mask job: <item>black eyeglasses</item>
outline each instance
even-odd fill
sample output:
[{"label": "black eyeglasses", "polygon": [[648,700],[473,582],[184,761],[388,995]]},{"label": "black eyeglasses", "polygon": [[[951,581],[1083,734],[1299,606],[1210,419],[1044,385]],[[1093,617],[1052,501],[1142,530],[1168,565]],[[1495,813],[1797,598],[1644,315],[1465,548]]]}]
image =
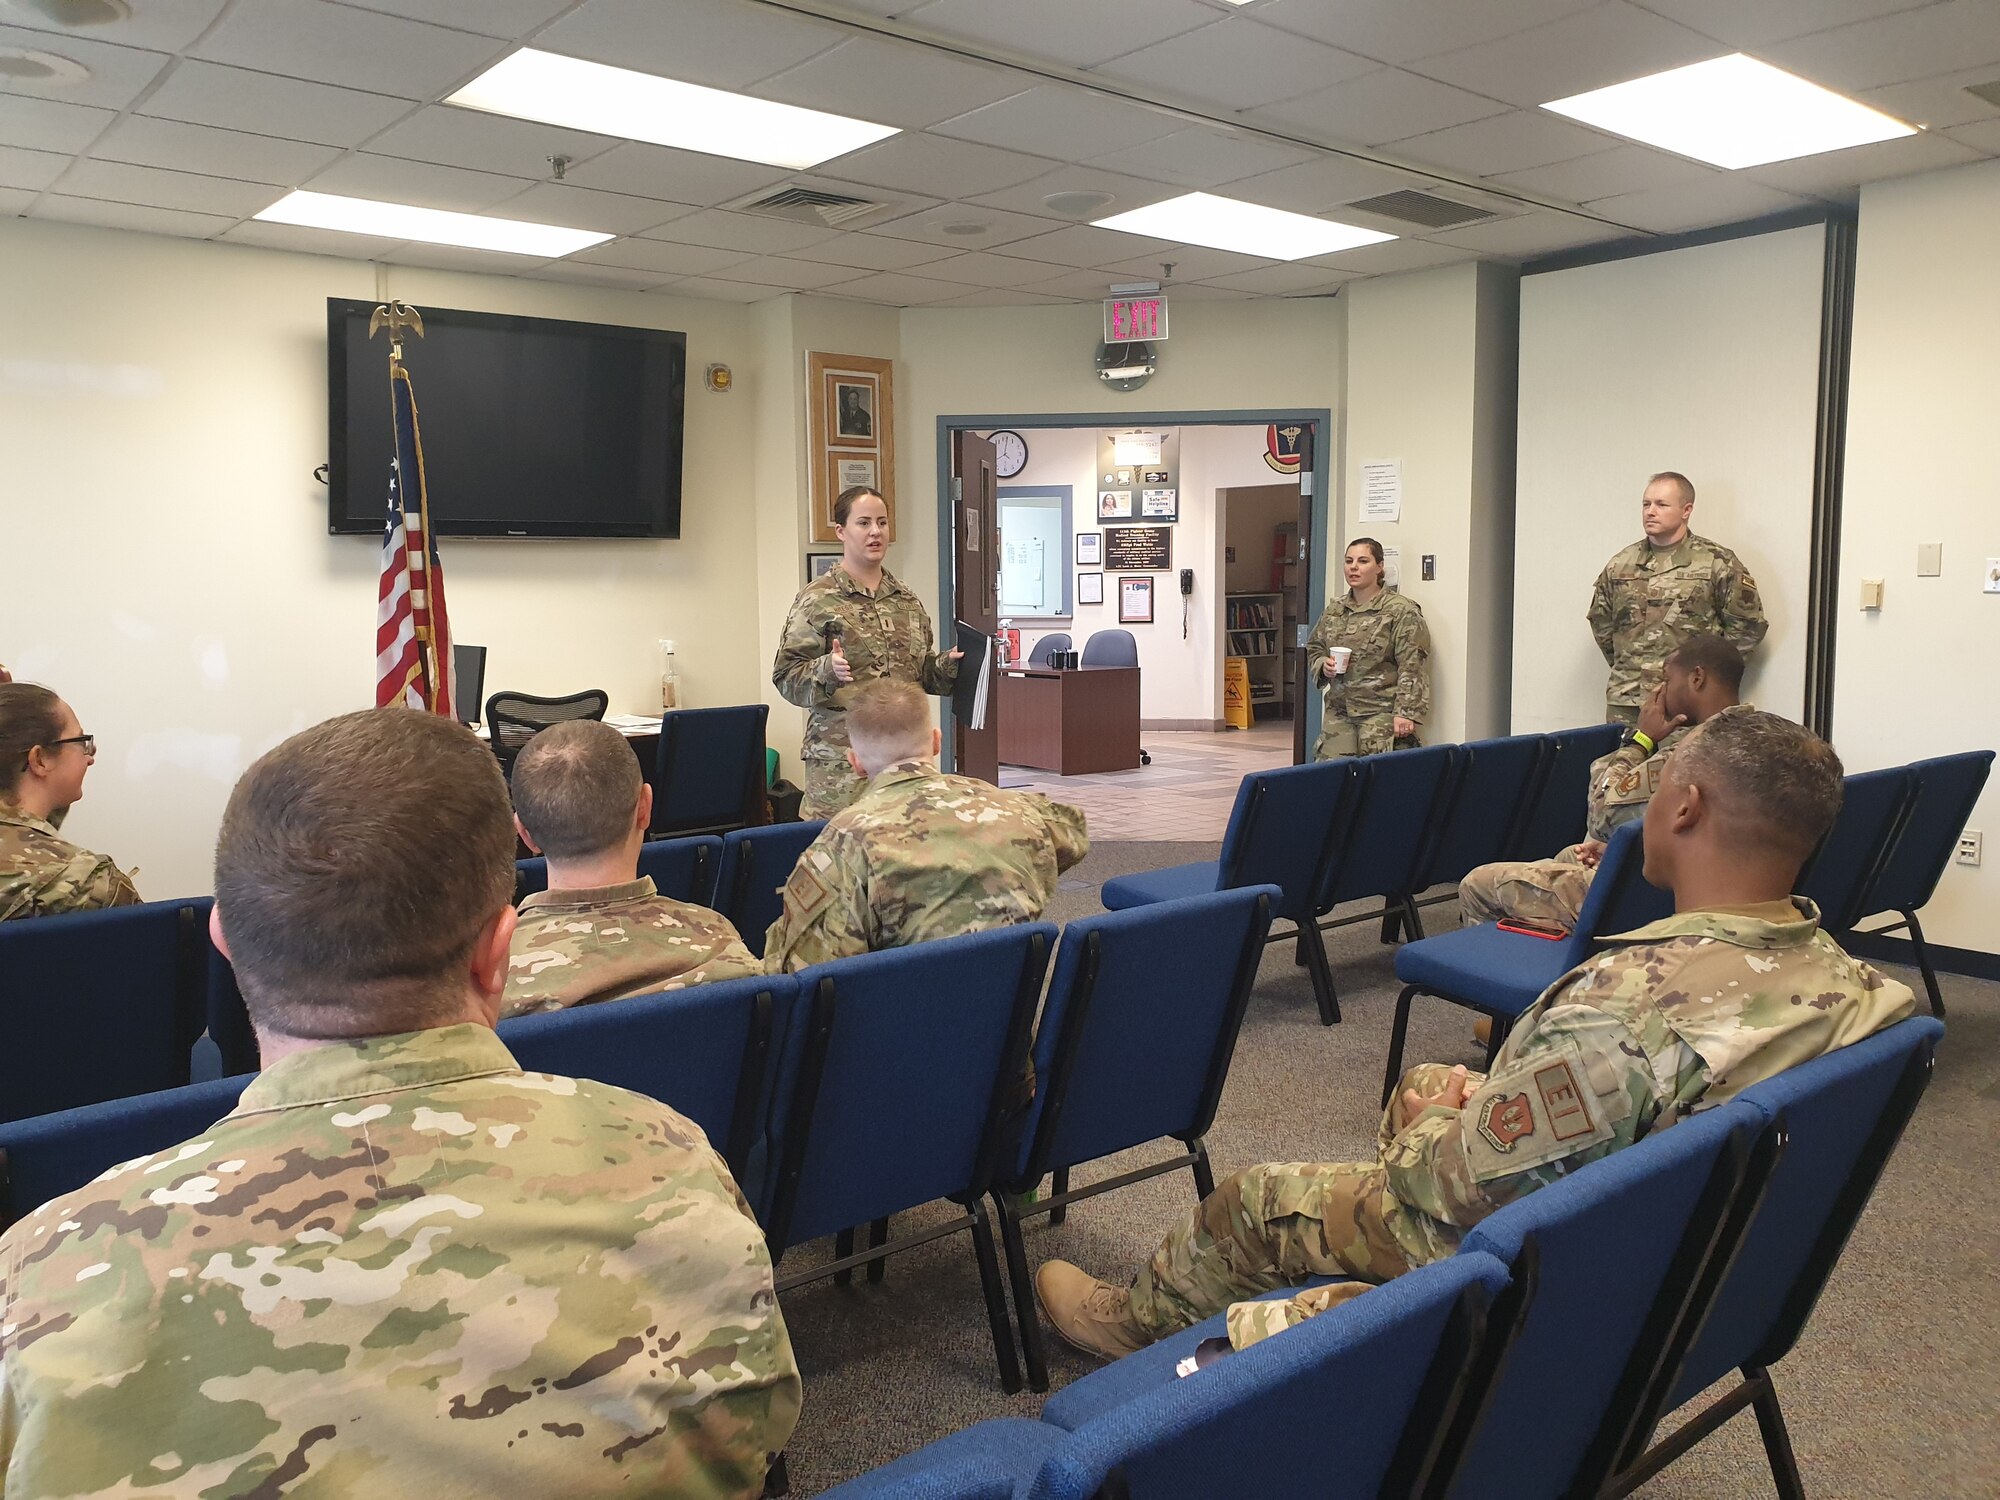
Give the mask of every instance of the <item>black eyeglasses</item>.
[{"label": "black eyeglasses", "polygon": [[84,734],[57,739],[47,742],[47,747],[56,747],[69,744],[77,744],[82,746],[87,756],[94,756],[96,752],[96,743],[94,735]]}]

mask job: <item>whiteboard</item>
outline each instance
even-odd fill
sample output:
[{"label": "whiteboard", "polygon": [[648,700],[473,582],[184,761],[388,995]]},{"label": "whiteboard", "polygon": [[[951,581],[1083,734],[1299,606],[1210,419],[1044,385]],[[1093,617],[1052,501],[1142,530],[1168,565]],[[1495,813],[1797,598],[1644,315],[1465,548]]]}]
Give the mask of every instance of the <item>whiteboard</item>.
[{"label": "whiteboard", "polygon": [[1544,732],[1602,719],[1606,670],[1585,618],[1597,574],[1616,551],[1640,538],[1639,499],[1651,472],[1684,472],[1697,488],[1692,530],[1737,552],[1760,586],[1771,630],[1752,657],[1743,697],[1787,717],[1802,718],[1824,249],[1824,227],[1808,226],[1522,278],[1511,726],[1515,733]]}]

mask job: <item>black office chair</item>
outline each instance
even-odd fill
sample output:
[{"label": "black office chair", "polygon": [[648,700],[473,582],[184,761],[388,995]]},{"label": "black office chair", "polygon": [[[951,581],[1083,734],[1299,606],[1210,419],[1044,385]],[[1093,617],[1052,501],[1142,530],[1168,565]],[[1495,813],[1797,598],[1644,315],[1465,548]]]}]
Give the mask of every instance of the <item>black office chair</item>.
[{"label": "black office chair", "polygon": [[492,747],[505,773],[510,776],[515,757],[533,735],[550,725],[576,719],[602,720],[608,707],[608,693],[595,689],[560,697],[542,697],[516,692],[498,692],[487,698],[484,716]]},{"label": "black office chair", "polygon": [[454,684],[454,709],[459,720],[469,726],[477,723],[479,706],[482,700],[487,653],[487,647],[455,644],[452,648]]},{"label": "black office chair", "polygon": [[[1080,667],[1139,667],[1136,640],[1131,632],[1121,629],[1107,629],[1094,632],[1087,640],[1082,650]],[[1142,747],[1140,753],[1141,766],[1152,764],[1151,754]]]},{"label": "black office chair", "polygon": [[650,838],[726,832],[764,822],[767,705],[760,704],[674,711],[663,715],[652,778],[654,799]]},{"label": "black office chair", "polygon": [[1071,650],[1072,640],[1070,634],[1058,632],[1042,637],[1031,650],[1026,664],[1031,667],[1047,668],[1051,666],[1051,659],[1054,652]]}]

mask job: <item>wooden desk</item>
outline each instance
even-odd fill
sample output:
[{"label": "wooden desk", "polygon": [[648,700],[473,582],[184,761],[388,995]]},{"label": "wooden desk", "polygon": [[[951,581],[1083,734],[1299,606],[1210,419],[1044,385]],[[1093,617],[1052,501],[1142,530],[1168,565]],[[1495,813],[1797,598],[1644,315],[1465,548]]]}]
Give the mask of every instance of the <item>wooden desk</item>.
[{"label": "wooden desk", "polygon": [[999,683],[1000,762],[1070,775],[1139,768],[1140,762],[1140,669],[1136,667],[1098,667],[1063,670],[1036,668],[1003,670]]}]

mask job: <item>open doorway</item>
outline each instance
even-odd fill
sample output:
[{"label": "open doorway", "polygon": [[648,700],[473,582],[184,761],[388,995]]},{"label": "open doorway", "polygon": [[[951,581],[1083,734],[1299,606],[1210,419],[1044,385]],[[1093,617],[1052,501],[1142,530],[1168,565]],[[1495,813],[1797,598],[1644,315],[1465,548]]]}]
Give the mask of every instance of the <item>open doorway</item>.
[{"label": "open doorway", "polygon": [[1297,479],[1278,483],[1224,488],[1218,491],[1219,528],[1224,546],[1222,616],[1225,717],[1235,729],[1292,739],[1293,722],[1302,708],[1299,658],[1305,579],[1300,545],[1302,494]]}]

